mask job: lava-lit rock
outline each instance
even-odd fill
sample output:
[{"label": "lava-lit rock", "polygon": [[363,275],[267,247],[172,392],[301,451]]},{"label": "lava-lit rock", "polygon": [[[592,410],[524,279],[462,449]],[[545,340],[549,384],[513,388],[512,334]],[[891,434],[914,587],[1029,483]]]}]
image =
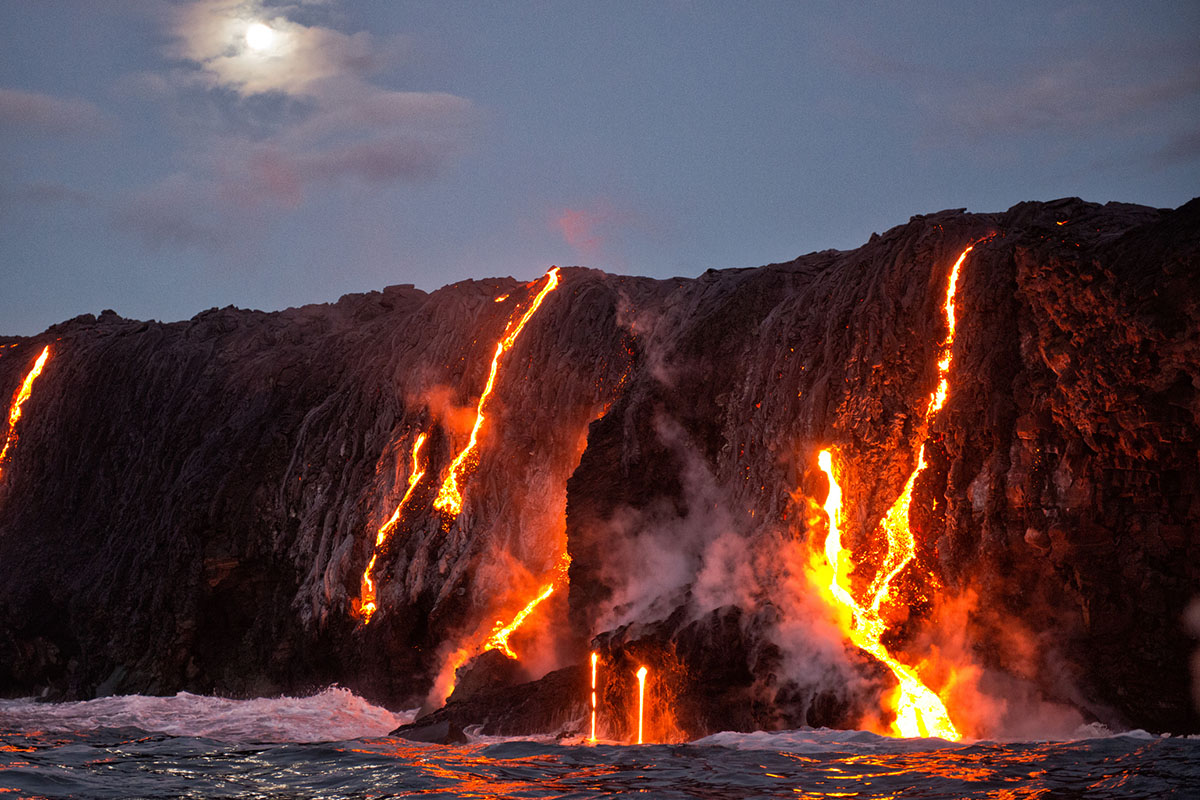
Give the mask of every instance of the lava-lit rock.
[{"label": "lava-lit rock", "polygon": [[[71,698],[112,692],[268,694],[309,690],[335,682],[397,708],[423,700],[448,651],[522,605],[569,549],[569,615],[559,623],[561,669],[530,685],[491,675],[437,715],[494,732],[562,731],[586,715],[583,666],[593,640],[613,669],[647,658],[676,677],[675,725],[681,735],[731,728],[851,723],[883,682],[870,661],[847,648],[851,675],[815,675],[803,662],[811,631],[788,628],[809,606],[797,605],[789,557],[812,550],[811,502],[825,496],[815,452],[832,445],[846,462],[847,542],[858,549],[898,493],[924,440],[929,463],[913,496],[916,566],[898,579],[915,596],[917,575],[933,575],[946,594],[978,596],[964,626],[983,665],[1029,680],[1043,696],[1106,721],[1175,732],[1200,730],[1189,696],[1189,640],[1179,620],[1200,585],[1200,200],[1173,211],[1064,199],[987,215],[948,211],[914,218],[854,251],[821,251],[787,263],[656,282],[570,267],[501,365],[462,515],[453,520],[432,511],[438,480],[468,432],[498,337],[536,287],[507,279],[462,282],[427,295],[408,285],[273,314],[224,308],[173,325],[85,315],[0,350],[0,398],[14,390],[43,345],[54,351],[25,407],[17,444],[0,480],[0,694]],[[429,473],[377,562],[378,611],[366,626],[350,613],[378,530],[407,486],[412,438],[428,430]],[[927,430],[922,417],[945,327],[940,309],[949,266],[968,243],[978,242],[961,273],[950,401]],[[919,661],[921,625],[936,604],[926,598],[910,608],[891,645]],[[626,695],[614,688],[607,711],[615,722]]]},{"label": "lava-lit rock", "polygon": [[465,744],[468,740],[462,728],[449,720],[444,719],[440,721],[433,721],[401,726],[392,731],[389,735],[413,741],[437,744]]}]

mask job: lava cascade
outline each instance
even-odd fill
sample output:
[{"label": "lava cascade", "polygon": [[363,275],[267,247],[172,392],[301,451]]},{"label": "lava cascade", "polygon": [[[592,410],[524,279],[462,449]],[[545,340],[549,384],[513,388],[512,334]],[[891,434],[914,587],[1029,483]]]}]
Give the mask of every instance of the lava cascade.
[{"label": "lava cascade", "polygon": [[512,348],[525,326],[539,308],[546,296],[558,287],[558,266],[553,266],[545,275],[546,283],[538,293],[526,311],[519,317],[510,317],[503,337],[497,343],[486,384],[478,402],[476,418],[467,444],[451,463],[434,503],[435,508],[455,517],[461,512],[463,500],[459,482],[476,468],[478,461],[477,448],[479,434],[485,420],[484,409],[493,389],[502,356]]},{"label": "lava cascade", "polygon": [[[926,466],[925,447],[922,443],[917,456],[917,466],[910,475],[901,494],[889,509],[881,524],[888,548],[867,592],[868,602],[859,602],[850,590],[848,577],[854,566],[852,555],[841,545],[841,526],[843,518],[842,494],[832,450],[821,450],[818,464],[829,480],[830,490],[824,508],[829,524],[823,552],[833,574],[828,577],[828,589],[837,603],[850,612],[851,623],[846,632],[851,641],[886,665],[897,678],[898,688],[892,700],[896,716],[891,732],[904,737],[933,736],[954,740],[961,738],[940,697],[921,682],[915,670],[894,658],[881,640],[889,628],[882,611],[887,603],[898,601],[892,594],[892,582],[915,557],[916,544],[908,522],[913,490],[918,476]],[[960,268],[975,245],[970,245],[959,255],[950,273],[944,307],[947,330],[938,361],[938,383],[927,404],[924,419],[927,426],[944,405],[949,392],[949,375],[956,324],[955,297]]]},{"label": "lava cascade", "polygon": [[50,355],[50,346],[46,345],[36,360],[32,368],[23,381],[13,398],[8,416],[8,424],[3,446],[0,450],[0,477],[3,473],[3,464],[6,462],[11,445],[16,441],[16,426],[22,415],[22,407],[31,395],[34,382],[41,373]]},{"label": "lava cascade", "polygon": [[358,608],[358,613],[362,616],[364,624],[369,623],[372,615],[377,610],[376,599],[376,587],[372,574],[381,549],[398,523],[416,487],[425,475],[426,469],[420,458],[421,449],[427,438],[427,433],[423,432],[416,437],[413,445],[411,470],[406,491],[390,518],[378,529],[372,555],[362,575]]},{"label": "lava cascade", "polygon": [[595,745],[596,739],[596,716],[597,704],[596,685],[598,654],[595,651],[590,654],[591,672],[590,714],[590,742]]},{"label": "lava cascade", "polygon": [[645,681],[648,670],[644,665],[637,670],[636,675],[638,682],[638,705],[637,744],[643,744],[644,693],[645,687]]},{"label": "lava cascade", "polygon": [[492,633],[482,647],[482,652],[495,649],[501,651],[514,660],[518,658],[516,654],[508,644],[508,639],[525,621],[536,608],[554,592],[557,585],[566,581],[570,562],[569,554],[564,552],[555,568],[554,575],[550,582],[541,587],[537,595],[520,611],[516,614],[512,621],[505,625],[501,621],[497,621]]}]

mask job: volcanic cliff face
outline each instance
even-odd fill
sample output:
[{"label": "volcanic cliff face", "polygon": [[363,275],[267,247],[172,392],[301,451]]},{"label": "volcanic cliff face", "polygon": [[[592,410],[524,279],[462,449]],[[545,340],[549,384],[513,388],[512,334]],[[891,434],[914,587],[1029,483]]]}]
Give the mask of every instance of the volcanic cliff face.
[{"label": "volcanic cliff face", "polygon": [[[0,397],[16,391],[44,346],[52,351],[24,406],[0,485],[0,693],[76,697],[115,692],[277,693],[339,683],[392,706],[416,704],[484,649],[496,619],[506,623],[545,587],[555,588],[511,640],[520,665],[489,654],[461,673],[457,706],[498,731],[548,726],[583,717],[587,690],[578,666],[553,675],[536,712],[496,711],[503,687],[585,659],[593,646],[614,677],[648,662],[658,677],[662,737],[733,727],[860,723],[886,689],[887,675],[845,640],[806,577],[828,522],[816,510],[830,487],[816,466],[817,450],[834,447],[845,463],[846,543],[865,564],[881,557],[872,533],[927,447],[910,514],[918,554],[897,579],[908,609],[893,624],[887,645],[913,665],[955,649],[985,695],[1062,703],[1103,721],[1176,731],[1200,729],[1187,689],[1190,648],[1180,617],[1199,587],[1200,463],[1200,201],[1172,211],[1070,200],[1022,204],[1001,215],[948,212],[914,218],[854,251],[816,253],[788,263],[658,282],[569,267],[501,357],[495,349],[547,282],[468,281],[427,294],[405,286],[272,314],[227,308],[172,325],[82,316],[29,339],[0,341]],[[940,311],[951,264],[973,242],[957,285],[958,326],[948,401],[931,423],[924,416],[947,326]],[[456,515],[433,507],[440,486],[482,412],[476,447],[460,482],[464,508]],[[363,572],[374,553],[378,611],[366,621],[358,609]],[[425,469],[389,538],[375,541],[420,465]],[[627,676],[608,682],[601,704],[615,715],[629,689]],[[615,737],[629,730],[624,716],[608,728]],[[975,732],[992,731],[974,706]],[[417,465],[413,443],[427,433]],[[494,366],[492,394],[479,404]]]}]

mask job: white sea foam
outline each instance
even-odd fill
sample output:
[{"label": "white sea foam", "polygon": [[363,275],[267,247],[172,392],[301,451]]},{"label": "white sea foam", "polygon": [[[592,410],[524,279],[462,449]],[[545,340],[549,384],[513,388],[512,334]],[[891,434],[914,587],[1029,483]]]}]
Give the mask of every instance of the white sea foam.
[{"label": "white sea foam", "polygon": [[[992,744],[996,742],[969,740],[954,742],[938,738],[894,738],[863,731],[818,728],[769,732],[759,731],[750,733],[722,732],[696,740],[692,744],[721,746],[739,750],[770,750],[801,753],[849,752],[908,753],[960,747],[976,744]],[[1114,738],[1155,739],[1159,737],[1140,729],[1114,732],[1099,722],[1078,727],[1072,736],[1030,740],[1003,740],[1008,744],[1020,742],[1064,742]]]},{"label": "white sea foam", "polygon": [[415,711],[395,713],[373,705],[344,688],[332,687],[310,697],[263,698],[240,700],[180,693],[172,697],[118,696],[79,702],[57,703],[37,703],[30,700],[0,700],[0,730],[63,732],[83,732],[100,728],[131,727],[178,736],[202,737],[231,742],[322,742],[383,735],[415,718]]},{"label": "white sea foam", "polygon": [[864,731],[818,728],[768,732],[760,731],[749,733],[723,732],[696,740],[693,744],[719,746],[742,750],[771,750],[802,753],[843,752],[912,752],[957,747],[962,744],[935,738],[920,738],[904,739],[887,737]]}]

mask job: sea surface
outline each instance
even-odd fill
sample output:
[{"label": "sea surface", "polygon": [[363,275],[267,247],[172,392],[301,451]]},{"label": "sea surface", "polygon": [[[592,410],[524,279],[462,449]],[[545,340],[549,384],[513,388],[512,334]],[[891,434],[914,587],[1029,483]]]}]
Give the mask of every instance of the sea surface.
[{"label": "sea surface", "polygon": [[47,705],[27,700],[0,701],[0,800],[10,797],[153,798],[596,798],[638,794],[656,798],[1200,798],[1200,738],[1154,736],[1140,731],[1114,734],[1097,727],[1082,729],[1074,740],[952,743],[934,739],[894,740],[864,732],[812,729],[767,733],[722,733],[686,744],[637,746],[550,739],[519,740],[478,737],[465,746],[424,745],[386,736],[388,732],[412,717],[373,706],[344,689],[332,688],[312,697],[234,700],[183,694],[165,698],[132,696]]}]

